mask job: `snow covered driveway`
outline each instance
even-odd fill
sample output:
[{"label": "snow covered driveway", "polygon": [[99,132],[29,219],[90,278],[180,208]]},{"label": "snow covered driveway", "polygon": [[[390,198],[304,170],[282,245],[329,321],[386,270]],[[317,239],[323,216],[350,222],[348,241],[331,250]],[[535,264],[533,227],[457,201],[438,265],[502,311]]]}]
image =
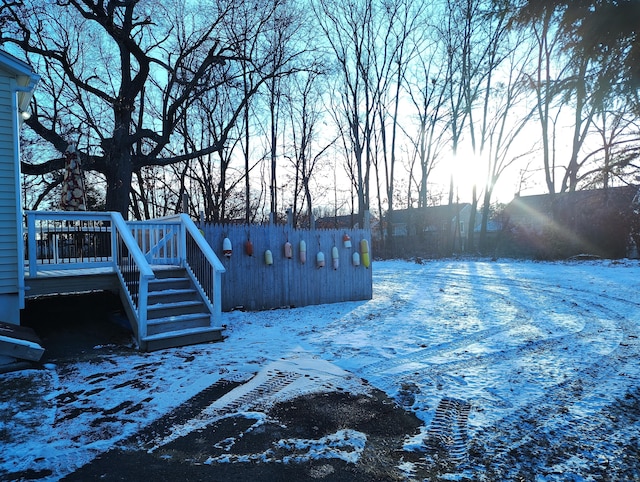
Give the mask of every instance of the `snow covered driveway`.
[{"label": "snow covered driveway", "polygon": [[[238,312],[224,314],[228,337],[224,342],[144,354],[111,346],[98,346],[87,360],[52,360],[47,369],[0,375],[0,408],[16,416],[0,419],[0,474],[31,470],[36,474],[50,473],[52,481],[91,460],[223,379],[268,387],[267,393],[247,387],[239,390],[238,401],[225,399],[225,404],[254,417],[257,408],[319,392],[361,390],[360,379],[381,390],[424,422],[420,432],[407,434],[404,459],[396,467],[406,480],[640,480],[640,340],[640,265],[637,261],[556,263],[467,261],[447,261],[417,263],[399,261],[374,262],[374,300],[254,313]],[[336,444],[335,437],[304,442],[316,448],[313,457],[335,457],[336,450],[322,450],[322,444]],[[29,387],[39,402],[22,403],[19,413],[15,410],[20,390],[14,387]],[[206,414],[215,413],[215,404],[195,417],[194,430],[207,424]],[[248,453],[241,457],[227,457],[228,463],[241,464],[256,458]],[[349,437],[359,443],[352,464],[367,442],[356,432]],[[181,423],[179,436],[186,436],[192,424]],[[283,439],[277,446],[287,448],[291,442]],[[226,458],[218,453],[216,463]]]}]

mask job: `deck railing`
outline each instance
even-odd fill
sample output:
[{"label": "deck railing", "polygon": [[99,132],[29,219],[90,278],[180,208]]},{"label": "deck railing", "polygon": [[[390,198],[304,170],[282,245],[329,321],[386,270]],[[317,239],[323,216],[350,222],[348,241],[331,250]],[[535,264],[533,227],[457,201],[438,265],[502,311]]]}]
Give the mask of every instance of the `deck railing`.
[{"label": "deck railing", "polygon": [[[171,257],[176,256],[181,260],[181,266],[186,269],[212,314],[212,324],[217,325],[221,315],[221,274],[225,272],[224,267],[213,250],[192,220],[185,213],[153,220],[169,228],[157,237],[163,240],[166,246],[166,255]],[[175,252],[168,248],[174,246],[178,250]],[[159,251],[155,251],[154,258],[159,255]]]},{"label": "deck railing", "polygon": [[113,266],[111,235],[112,218],[111,213],[54,211],[50,212],[29,211],[25,212],[27,229],[25,233],[27,245],[26,253],[28,262],[28,272],[30,276],[36,276],[38,272],[50,270],[107,267]]},{"label": "deck railing", "polygon": [[27,271],[30,277],[36,277],[40,272],[64,269],[78,269],[111,268],[118,276],[130,307],[136,318],[138,339],[144,338],[147,333],[147,311],[148,281],[154,278],[152,266],[171,265],[185,268],[212,314],[211,319],[212,326],[218,326],[221,313],[221,275],[225,269],[199,230],[187,215],[183,214],[147,221],[126,222],[118,212],[105,212],[27,211],[25,215],[27,228],[25,232],[26,240]]},{"label": "deck railing", "polygon": [[131,221],[127,223],[136,241],[147,261],[152,265],[167,265],[182,266],[182,261],[180,254],[180,234],[181,230],[180,219],[176,220],[173,218],[162,218],[149,221]]}]

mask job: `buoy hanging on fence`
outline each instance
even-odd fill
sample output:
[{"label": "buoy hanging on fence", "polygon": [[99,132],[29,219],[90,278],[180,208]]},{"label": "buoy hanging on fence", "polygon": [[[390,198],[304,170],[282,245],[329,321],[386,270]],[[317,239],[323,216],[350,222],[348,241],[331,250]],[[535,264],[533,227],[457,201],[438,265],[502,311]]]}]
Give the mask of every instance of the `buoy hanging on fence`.
[{"label": "buoy hanging on fence", "polygon": [[360,248],[362,260],[362,263],[365,268],[368,268],[370,265],[370,258],[368,241],[366,239],[362,239],[360,243]]},{"label": "buoy hanging on fence", "polygon": [[232,245],[230,239],[226,236],[223,241],[223,253],[227,258],[231,257],[232,253]]},{"label": "buoy hanging on fence", "polygon": [[350,237],[346,232],[343,236],[343,243],[344,247],[349,249],[350,247],[351,249],[352,245]]},{"label": "buoy hanging on fence", "polygon": [[253,256],[254,252],[253,244],[250,239],[247,239],[244,246],[245,248],[245,253],[249,256]]},{"label": "buoy hanging on fence", "polygon": [[301,263],[304,264],[306,263],[306,257],[307,253],[306,242],[302,239],[299,244],[299,248],[300,258]]},{"label": "buoy hanging on fence", "polygon": [[292,244],[288,241],[287,241],[284,246],[284,254],[285,258],[290,259],[293,257],[293,251]]},{"label": "buoy hanging on fence", "polygon": [[354,251],[352,255],[352,261],[353,265],[357,267],[360,266],[360,256],[358,252],[356,251]]},{"label": "buoy hanging on fence", "polygon": [[323,252],[319,251],[317,254],[316,259],[318,268],[321,268],[325,266],[325,258]]},{"label": "buoy hanging on fence", "polygon": [[333,245],[332,252],[332,258],[333,270],[337,270],[339,266],[339,252],[337,247]]},{"label": "buoy hanging on fence", "polygon": [[265,264],[269,266],[273,264],[273,256],[271,250],[267,249],[265,252]]}]

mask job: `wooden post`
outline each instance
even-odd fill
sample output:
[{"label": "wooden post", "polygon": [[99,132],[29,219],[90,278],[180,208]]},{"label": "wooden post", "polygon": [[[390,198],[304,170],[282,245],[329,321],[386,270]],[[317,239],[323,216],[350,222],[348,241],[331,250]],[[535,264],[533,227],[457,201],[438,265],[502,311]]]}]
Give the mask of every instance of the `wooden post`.
[{"label": "wooden post", "polygon": [[181,203],[181,212],[187,214],[189,213],[188,204],[188,194],[185,192],[184,191],[182,196]]},{"label": "wooden post", "polygon": [[286,210],[287,220],[287,227],[291,229],[292,227],[293,229],[293,215],[291,207]]}]

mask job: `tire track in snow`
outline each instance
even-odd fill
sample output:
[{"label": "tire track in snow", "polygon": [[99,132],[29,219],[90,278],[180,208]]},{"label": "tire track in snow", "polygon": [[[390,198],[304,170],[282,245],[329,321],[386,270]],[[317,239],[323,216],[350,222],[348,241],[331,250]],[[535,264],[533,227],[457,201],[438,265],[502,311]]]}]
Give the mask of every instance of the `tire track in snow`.
[{"label": "tire track in snow", "polygon": [[[528,437],[522,437],[522,427],[528,427],[531,419],[541,426],[547,426],[553,418],[566,412],[566,406],[580,403],[584,395],[592,392],[605,380],[618,373],[640,353],[635,343],[637,326],[625,318],[629,306],[640,307],[639,303],[616,296],[529,280],[521,281],[473,274],[474,286],[461,285],[461,277],[441,273],[432,278],[453,290],[469,289],[475,292],[475,297],[492,296],[518,304],[521,310],[535,310],[540,307],[563,307],[570,312],[561,315],[583,321],[581,329],[549,338],[530,340],[499,352],[470,356],[455,360],[438,362],[438,358],[454,355],[462,355],[465,347],[508,332],[516,326],[514,322],[495,326],[414,352],[366,365],[358,373],[375,385],[386,389],[420,377],[431,378],[440,389],[449,382],[464,386],[466,382],[463,376],[450,375],[471,368],[487,367],[527,357],[561,353],[563,359],[575,360],[575,366],[563,367],[565,380],[557,384],[544,386],[542,395],[509,412],[490,427],[480,430],[474,437],[478,444],[492,446],[497,457],[503,457],[518,447],[540,435],[534,429]],[[553,319],[545,321],[543,315],[528,323],[534,326],[550,328],[549,333],[558,331]],[[486,399],[471,396],[465,403],[471,403],[479,409],[486,409]],[[605,342],[607,354],[588,347],[595,341]],[[461,460],[460,443],[451,454],[452,462]],[[437,408],[432,424],[442,425]],[[507,289],[509,293],[518,290],[517,299],[510,299],[505,293]],[[507,399],[502,405],[494,403],[502,408],[512,406]],[[586,352],[592,353],[588,360],[579,359]],[[482,285],[495,283],[489,290]],[[600,303],[603,298],[607,300],[606,306]],[[616,347],[616,338],[623,344]],[[491,398],[499,397],[497,390]]]},{"label": "tire track in snow", "polygon": [[[587,432],[599,438],[602,445],[606,444],[604,437],[609,438],[607,429],[610,425],[610,421],[605,421],[601,418],[595,418],[575,417],[568,415],[573,407],[579,406],[602,386],[617,377],[624,379],[627,371],[632,372],[640,355],[640,345],[638,341],[638,321],[625,318],[629,306],[638,307],[640,303],[615,296],[571,288],[565,289],[560,288],[555,290],[560,296],[568,293],[581,297],[580,301],[600,310],[600,314],[607,315],[615,320],[620,341],[613,351],[605,354],[591,354],[586,366],[575,371],[573,375],[562,382],[545,389],[543,397],[536,398],[491,426],[480,430],[474,436],[476,453],[481,454],[478,458],[489,456],[496,462],[496,466],[508,471],[513,467],[512,455],[521,448],[529,444],[535,445],[540,440],[548,440],[551,433],[556,445],[576,431]],[[608,302],[605,307],[597,300],[606,298]],[[587,320],[586,325],[590,324],[593,319]],[[608,405],[616,401],[611,399]],[[630,380],[629,387],[634,384]]]},{"label": "tire track in snow", "polygon": [[[376,385],[392,385],[398,382],[398,376],[403,380],[418,375],[428,377],[438,386],[446,385],[445,379],[464,385],[464,378],[450,374],[472,368],[495,365],[511,359],[548,353],[565,347],[563,355],[567,357],[572,353],[579,353],[598,333],[612,330],[608,326],[611,313],[596,302],[584,302],[601,313],[590,312],[592,322],[584,323],[580,331],[567,333],[549,338],[542,338],[535,340],[524,340],[519,344],[497,352],[493,351],[473,356],[471,350],[464,351],[464,348],[476,343],[505,334],[517,327],[521,320],[513,320],[510,324],[496,326],[465,336],[461,336],[450,342],[446,342],[389,359],[379,361],[362,367],[358,372],[365,378]],[[460,358],[447,361],[438,361],[439,358],[451,358],[453,355]],[[532,325],[539,324],[539,318],[534,322],[528,322]],[[600,313],[603,317],[597,317]],[[554,295],[558,294],[550,291]]]},{"label": "tire track in snow", "polygon": [[468,402],[446,397],[441,400],[436,409],[434,418],[427,436],[426,445],[436,450],[443,448],[447,453],[448,457],[453,461],[460,462],[466,458],[467,450],[467,421],[471,407]]},{"label": "tire track in snow", "polygon": [[266,377],[259,381],[256,376],[244,384],[228,393],[205,408],[195,417],[183,423],[171,427],[168,435],[162,438],[153,440],[150,445],[148,451],[151,452],[189,433],[202,429],[216,421],[229,415],[234,415],[240,412],[247,411],[260,405],[264,406],[280,392],[288,387],[298,379],[302,377],[302,373],[276,370],[269,370]]},{"label": "tire track in snow", "polygon": [[[640,350],[637,344],[621,345],[615,356],[603,355],[592,360],[589,366],[571,378],[546,389],[543,397],[536,398],[498,422],[475,433],[473,437],[473,458],[478,461],[490,459],[492,463],[492,477],[507,477],[522,458],[514,459],[521,449],[540,446],[540,441],[545,441],[544,445],[551,444],[553,440],[562,453],[562,440],[571,437],[571,432],[576,430],[607,437],[609,422],[599,421],[586,418],[579,418],[580,429],[575,426],[576,421],[567,415],[573,407],[581,404],[586,397],[597,390],[604,382],[620,374],[624,367],[637,363]],[[549,433],[556,434],[549,440]],[[537,464],[534,458],[531,463]]]},{"label": "tire track in snow", "polygon": [[[503,310],[506,305],[513,314],[511,323],[491,325],[487,328],[472,332],[458,333],[453,336],[451,340],[403,355],[381,360],[364,366],[359,370],[366,378],[366,374],[384,371],[412,362],[420,362],[433,353],[443,353],[453,351],[512,330],[532,322],[527,314],[539,305],[517,299],[513,299],[507,294],[502,292],[501,287],[466,286],[449,283],[453,280],[459,283],[461,279],[438,276],[435,281],[446,281],[446,294],[444,288],[439,288],[445,297],[463,301],[471,296],[478,298],[497,297],[491,304],[500,304]],[[416,310],[416,306],[420,309],[424,309],[423,305],[425,297],[421,286],[414,284],[412,290],[401,293],[394,292],[393,296],[373,312],[365,308],[363,316],[357,312],[351,315],[353,321],[346,324],[341,320],[336,328],[342,335],[362,329],[363,317],[378,324],[382,321],[401,319],[403,311],[410,309],[412,313]],[[466,312],[483,304],[479,302],[472,306],[464,306]],[[441,311],[447,303],[442,301],[435,307]],[[424,318],[438,318],[437,314],[426,313]],[[479,313],[476,318],[484,318],[486,313]],[[332,341],[326,346],[329,352]]]},{"label": "tire track in snow", "polygon": [[[490,329],[484,330],[475,333],[471,336],[462,337],[458,339],[387,360],[381,361],[362,367],[363,373],[370,373],[375,377],[395,377],[410,373],[414,373],[418,370],[430,372],[434,375],[468,368],[474,366],[495,364],[512,358],[516,355],[522,356],[552,351],[565,345],[567,350],[582,351],[583,347],[591,342],[591,338],[598,333],[608,329],[607,325],[597,321],[593,323],[585,323],[584,328],[577,332],[572,332],[549,338],[523,341],[523,345],[518,345],[499,352],[492,352],[445,362],[434,362],[428,360],[452,354],[470,345],[507,332],[510,330]],[[576,341],[581,345],[574,347]],[[385,375],[390,370],[392,374]],[[418,368],[417,365],[425,365]]]}]

